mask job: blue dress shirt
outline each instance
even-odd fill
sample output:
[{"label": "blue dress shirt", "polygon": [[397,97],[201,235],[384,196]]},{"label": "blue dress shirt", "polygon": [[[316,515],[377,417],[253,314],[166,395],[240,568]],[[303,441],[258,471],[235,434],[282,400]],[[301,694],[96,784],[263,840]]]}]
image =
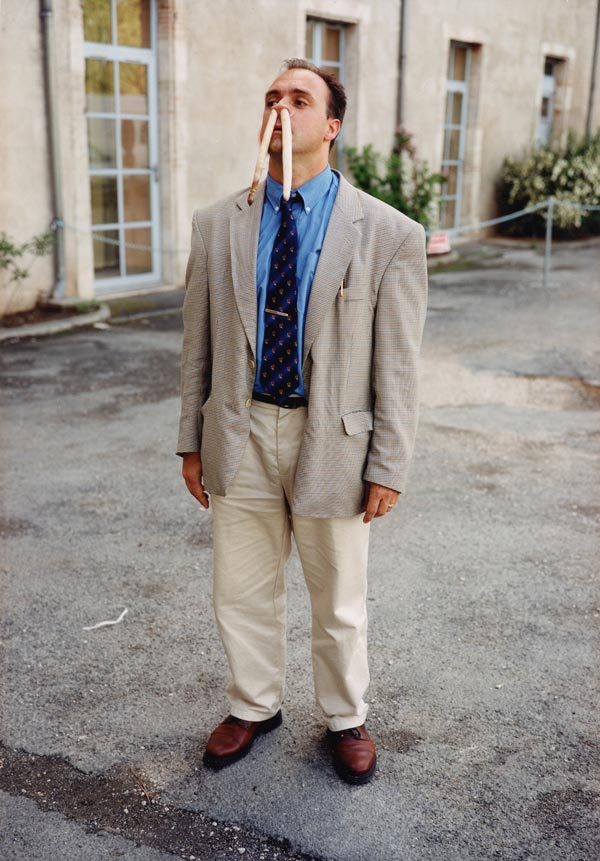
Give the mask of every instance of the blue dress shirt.
[{"label": "blue dress shirt", "polygon": [[[293,394],[305,395],[302,374],[302,363],[305,319],[313,280],[327,228],[339,186],[339,175],[328,166],[322,172],[292,192],[297,191],[302,195],[303,206],[296,206],[294,210],[299,244],[298,248],[297,269],[298,353],[299,383]],[[257,295],[257,367],[254,390],[264,392],[260,380],[265,324],[265,307],[271,257],[276,236],[281,222],[280,205],[283,189],[281,184],[268,175],[261,219],[258,246],[256,275]]]}]

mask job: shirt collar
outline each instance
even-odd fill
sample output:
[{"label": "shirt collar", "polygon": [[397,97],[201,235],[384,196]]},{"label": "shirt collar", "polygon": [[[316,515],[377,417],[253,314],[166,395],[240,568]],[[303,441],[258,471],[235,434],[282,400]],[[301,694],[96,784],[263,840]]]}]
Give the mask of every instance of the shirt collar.
[{"label": "shirt collar", "polygon": [[[298,191],[302,196],[305,213],[309,214],[316,204],[325,196],[329,189],[333,178],[333,171],[328,164],[323,171],[308,181],[298,188],[293,188],[291,192]],[[269,202],[275,211],[279,211],[283,188],[282,184],[273,179],[268,173],[266,184],[266,198]]]}]

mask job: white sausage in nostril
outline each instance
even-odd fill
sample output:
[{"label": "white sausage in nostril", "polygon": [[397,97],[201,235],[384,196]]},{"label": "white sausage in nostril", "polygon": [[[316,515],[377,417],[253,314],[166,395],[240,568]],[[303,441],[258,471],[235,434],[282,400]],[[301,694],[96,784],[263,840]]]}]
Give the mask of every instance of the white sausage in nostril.
[{"label": "white sausage in nostril", "polygon": [[292,179],[292,137],[290,117],[288,110],[283,108],[280,115],[281,119],[282,133],[282,156],[283,178],[283,200],[288,201],[291,193]]},{"label": "white sausage in nostril", "polygon": [[251,186],[248,196],[248,204],[252,205],[260,179],[262,172],[264,163],[277,118],[277,111],[273,109],[269,116],[259,148],[257,159]]}]

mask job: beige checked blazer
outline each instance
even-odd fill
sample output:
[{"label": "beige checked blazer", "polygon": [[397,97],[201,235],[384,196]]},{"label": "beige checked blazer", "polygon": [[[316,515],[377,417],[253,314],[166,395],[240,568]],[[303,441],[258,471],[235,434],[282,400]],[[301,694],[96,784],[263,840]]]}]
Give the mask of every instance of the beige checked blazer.
[{"label": "beige checked blazer", "polygon": [[[362,510],[365,480],[403,491],[415,441],[418,406],[418,358],[426,310],[428,288],[424,228],[409,217],[351,186],[342,176],[311,290],[305,326],[302,371],[309,404],[295,480],[292,507],[296,514],[317,517],[353,516]],[[206,491],[225,496],[236,474],[249,433],[249,410],[256,370],[257,297],[255,279],[258,237],[265,190],[263,181],[250,208],[246,191],[193,213],[191,251],[186,272],[186,292],[183,309],[184,330],[181,369],[181,411],[177,454],[200,450]]]}]

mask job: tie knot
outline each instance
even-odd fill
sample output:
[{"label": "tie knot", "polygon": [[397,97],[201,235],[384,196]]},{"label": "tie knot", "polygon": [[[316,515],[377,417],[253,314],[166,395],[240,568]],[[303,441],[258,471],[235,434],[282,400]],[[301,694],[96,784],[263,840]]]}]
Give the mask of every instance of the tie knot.
[{"label": "tie knot", "polygon": [[296,191],[292,192],[288,201],[285,201],[283,197],[281,199],[280,205],[282,209],[284,209],[290,212],[292,211],[292,207],[296,204],[303,205],[303,199],[300,193]]}]

